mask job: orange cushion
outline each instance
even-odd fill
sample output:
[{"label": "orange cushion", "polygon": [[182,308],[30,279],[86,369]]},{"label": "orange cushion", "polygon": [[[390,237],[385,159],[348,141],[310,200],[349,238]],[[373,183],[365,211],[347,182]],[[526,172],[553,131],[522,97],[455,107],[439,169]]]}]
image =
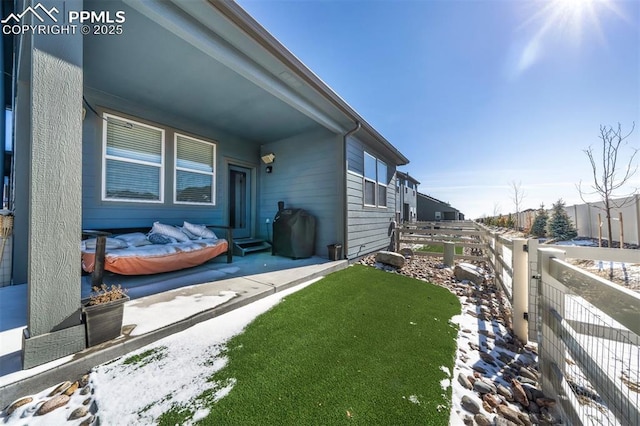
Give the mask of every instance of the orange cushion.
[{"label": "orange cushion", "polygon": [[[160,273],[178,270],[199,265],[227,251],[228,243],[224,238],[215,240],[199,240],[183,243],[178,243],[163,245],[153,245],[108,251],[105,256],[105,270],[123,275],[143,275]],[[82,251],[82,268],[89,273],[93,272],[95,265],[95,251]]]}]

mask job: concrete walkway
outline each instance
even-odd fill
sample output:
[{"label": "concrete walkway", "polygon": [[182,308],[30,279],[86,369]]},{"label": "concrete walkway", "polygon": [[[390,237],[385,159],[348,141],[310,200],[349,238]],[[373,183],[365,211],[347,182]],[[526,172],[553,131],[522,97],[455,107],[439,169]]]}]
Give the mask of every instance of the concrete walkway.
[{"label": "concrete walkway", "polygon": [[[180,274],[173,274],[144,283],[149,277],[124,277],[123,287],[127,287],[134,296],[125,306],[124,335],[117,339],[85,350],[74,355],[28,370],[21,370],[20,352],[21,342],[17,342],[26,323],[26,315],[23,325],[17,327],[15,318],[3,318],[5,309],[0,310],[0,343],[19,349],[8,353],[4,349],[0,358],[0,409],[23,395],[36,393],[43,389],[87,372],[95,366],[121,356],[170,335],[184,330],[192,326],[293,286],[347,267],[347,260],[329,262],[321,258],[294,260],[276,257],[265,254],[257,254],[244,258],[235,258],[232,264],[207,264],[179,279]],[[0,307],[8,302],[3,294],[26,295],[26,285],[0,288]],[[214,280],[198,284],[191,281],[201,280],[203,273]],[[9,303],[21,303],[16,300]]]}]

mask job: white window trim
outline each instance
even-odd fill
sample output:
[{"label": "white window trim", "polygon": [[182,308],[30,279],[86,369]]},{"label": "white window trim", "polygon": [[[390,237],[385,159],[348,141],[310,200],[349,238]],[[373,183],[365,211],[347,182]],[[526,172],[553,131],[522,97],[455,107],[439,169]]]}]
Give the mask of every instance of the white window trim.
[{"label": "white window trim", "polygon": [[[175,132],[174,135],[174,153],[173,194],[173,200],[174,204],[191,205],[216,206],[216,182],[217,166],[216,162],[217,156],[217,144],[214,142],[192,137],[184,134]],[[177,138],[180,137],[185,138],[197,142],[205,144],[213,145],[213,172],[205,172],[177,166]],[[210,203],[179,201],[177,199],[177,174],[178,170],[185,171],[192,173],[197,173],[212,176],[212,202]]]},{"label": "white window trim", "polygon": [[[378,196],[377,191],[378,190],[377,183],[375,180],[370,179],[363,176],[363,205],[366,207],[377,207],[377,200]],[[366,189],[366,183],[364,183],[368,181],[374,184],[374,204],[367,204],[366,201],[365,191]]]},{"label": "white window trim", "polygon": [[[160,204],[164,203],[164,187],[165,165],[165,129],[147,124],[121,116],[104,112],[103,117],[104,121],[103,126],[102,159],[101,194],[101,200],[108,202],[121,202],[144,203]],[[140,126],[149,128],[161,131],[161,160],[160,164],[137,160],[128,159],[116,156],[107,155],[107,123],[110,117],[122,121],[134,123]],[[160,169],[159,190],[159,200],[147,200],[123,198],[108,198],[106,192],[106,165],[108,159],[131,163],[157,167]]]},{"label": "white window trim", "polygon": [[[363,181],[362,185],[363,190],[362,197],[363,206],[368,208],[389,209],[388,202],[388,197],[389,185],[385,183],[379,181],[378,170],[378,163],[382,163],[388,168],[387,163],[381,160],[377,157],[371,154],[364,150],[364,157],[368,156],[375,160],[376,164],[376,179],[367,178],[364,168],[366,163],[366,160],[363,164]],[[366,204],[365,199],[365,180],[373,183],[375,187],[375,192],[374,196],[375,204]],[[387,199],[385,201],[385,205],[380,205],[379,194],[379,187],[382,186],[386,188]]]},{"label": "white window trim", "polygon": [[388,185],[382,184],[378,182],[377,183],[378,186],[375,188],[378,190],[380,186],[381,187],[385,187],[386,189],[385,193],[386,195],[385,205],[380,205],[378,198],[379,192],[379,191],[376,192],[376,199],[377,207],[381,209],[388,209]]}]

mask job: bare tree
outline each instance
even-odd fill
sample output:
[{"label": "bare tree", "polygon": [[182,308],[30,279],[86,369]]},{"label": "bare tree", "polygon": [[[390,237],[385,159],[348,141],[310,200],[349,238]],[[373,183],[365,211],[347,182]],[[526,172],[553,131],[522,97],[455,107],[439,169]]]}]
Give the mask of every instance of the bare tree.
[{"label": "bare tree", "polygon": [[515,181],[510,181],[510,187],[512,191],[512,194],[511,198],[515,206],[516,211],[515,214],[516,215],[515,226],[517,230],[520,230],[520,208],[522,204],[522,200],[527,195],[523,189],[520,181],[516,183]]},{"label": "bare tree", "polygon": [[[597,170],[596,155],[591,145],[588,149],[583,150],[589,159],[593,173],[593,183],[590,187],[594,190],[590,192],[584,192],[582,188],[582,180],[577,186],[581,198],[586,204],[585,195],[597,194],[602,201],[604,206],[599,208],[604,211],[607,220],[608,240],[608,246],[612,248],[612,226],[611,209],[623,207],[631,201],[630,197],[638,193],[638,187],[626,194],[621,194],[617,192],[631,179],[638,170],[638,166],[633,163],[635,157],[638,152],[638,148],[630,147],[632,152],[623,170],[619,169],[619,160],[620,148],[627,145],[626,139],[634,132],[635,122],[628,133],[624,134],[620,122],[616,128],[601,125],[599,138],[602,142],[601,158],[597,158],[601,163],[601,170]],[[617,204],[616,199],[623,199]]]}]

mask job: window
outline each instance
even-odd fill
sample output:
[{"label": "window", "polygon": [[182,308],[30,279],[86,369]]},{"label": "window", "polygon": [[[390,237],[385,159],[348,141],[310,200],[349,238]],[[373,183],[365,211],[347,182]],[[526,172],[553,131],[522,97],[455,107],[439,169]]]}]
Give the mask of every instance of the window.
[{"label": "window", "polygon": [[108,114],[104,114],[105,124],[103,130],[103,165],[102,196],[104,200],[109,200],[143,202],[163,202],[164,148],[164,130],[151,126]]},{"label": "window", "polygon": [[387,207],[387,165],[383,162],[375,157],[365,152],[364,155],[364,205],[368,206]]},{"label": "window", "polygon": [[201,204],[215,205],[215,168],[216,148],[215,144],[175,133],[175,174],[174,201],[178,203]]}]

